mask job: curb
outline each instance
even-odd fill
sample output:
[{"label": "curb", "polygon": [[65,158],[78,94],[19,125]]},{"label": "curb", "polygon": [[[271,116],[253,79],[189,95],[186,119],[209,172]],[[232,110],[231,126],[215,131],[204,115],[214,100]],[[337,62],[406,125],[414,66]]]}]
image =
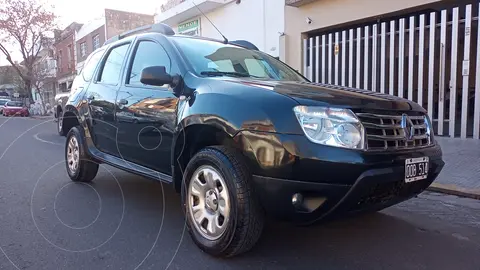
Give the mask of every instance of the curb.
[{"label": "curb", "polygon": [[53,116],[42,116],[30,115],[30,118],[35,119],[41,119],[39,120],[48,119],[52,119],[55,117]]},{"label": "curb", "polygon": [[428,190],[434,192],[442,193],[450,195],[454,195],[456,196],[480,200],[480,189],[470,189],[459,187],[455,185],[450,185],[438,183],[433,182],[427,189]]}]

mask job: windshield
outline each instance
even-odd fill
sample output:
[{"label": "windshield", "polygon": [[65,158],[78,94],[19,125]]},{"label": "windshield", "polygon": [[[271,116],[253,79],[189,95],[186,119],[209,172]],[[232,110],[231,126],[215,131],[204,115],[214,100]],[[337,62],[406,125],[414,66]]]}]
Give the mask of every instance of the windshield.
[{"label": "windshield", "polygon": [[10,107],[23,107],[23,103],[21,102],[13,101],[11,101],[7,103],[7,106]]},{"label": "windshield", "polygon": [[208,76],[229,76],[250,77],[271,80],[294,81],[305,81],[305,79],[295,71],[280,61],[264,53],[258,51],[248,50],[237,46],[229,45],[218,42],[193,38],[173,37],[174,42],[191,64],[197,74]]}]

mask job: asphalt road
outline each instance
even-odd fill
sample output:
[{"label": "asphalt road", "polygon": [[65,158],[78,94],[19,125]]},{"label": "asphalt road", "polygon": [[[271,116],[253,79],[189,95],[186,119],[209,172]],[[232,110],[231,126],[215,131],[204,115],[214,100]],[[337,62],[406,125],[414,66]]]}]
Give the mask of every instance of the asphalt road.
[{"label": "asphalt road", "polygon": [[64,138],[56,135],[55,124],[51,121],[17,118],[8,120],[0,118],[0,269],[228,269],[463,269],[480,269],[480,201],[460,198],[432,193],[424,193],[420,197],[378,213],[352,219],[342,220],[307,228],[277,223],[268,224],[263,237],[255,249],[248,253],[232,259],[215,259],[201,252],[193,243],[185,231],[179,196],[169,186],[129,174],[104,165],[92,185],[70,183],[66,173],[64,162]]}]

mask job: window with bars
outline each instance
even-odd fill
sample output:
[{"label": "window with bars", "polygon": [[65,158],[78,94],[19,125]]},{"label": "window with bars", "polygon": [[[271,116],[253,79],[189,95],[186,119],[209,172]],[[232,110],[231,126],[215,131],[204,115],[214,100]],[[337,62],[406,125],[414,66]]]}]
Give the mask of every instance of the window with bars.
[{"label": "window with bars", "polygon": [[92,42],[93,46],[93,50],[95,50],[99,48],[100,48],[100,39],[98,34],[94,36],[93,35]]},{"label": "window with bars", "polygon": [[70,44],[68,45],[67,46],[67,69],[70,71],[72,68],[72,62],[73,64],[72,59],[73,58],[72,51],[72,45]]},{"label": "window with bars", "polygon": [[58,62],[59,72],[62,72],[62,59],[63,61],[62,56],[62,50],[59,50],[57,58],[59,60],[57,60]]},{"label": "window with bars", "polygon": [[86,42],[84,42],[80,44],[80,47],[81,57],[85,57],[87,54],[87,46]]}]

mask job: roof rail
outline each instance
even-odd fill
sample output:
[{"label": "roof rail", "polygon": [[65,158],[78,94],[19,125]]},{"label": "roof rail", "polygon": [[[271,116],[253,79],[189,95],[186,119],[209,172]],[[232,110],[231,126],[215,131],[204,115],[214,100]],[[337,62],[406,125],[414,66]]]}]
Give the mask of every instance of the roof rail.
[{"label": "roof rail", "polygon": [[246,48],[246,49],[255,50],[260,50],[254,44],[248,41],[244,40],[236,40],[234,41],[230,41],[229,44],[230,44]]},{"label": "roof rail", "polygon": [[126,37],[141,33],[151,32],[164,34],[165,35],[175,35],[175,33],[173,29],[168,25],[162,23],[158,23],[156,24],[148,25],[136,28],[137,29],[130,30],[123,33],[115,36],[107,40],[103,45],[106,45],[122,39]]}]

